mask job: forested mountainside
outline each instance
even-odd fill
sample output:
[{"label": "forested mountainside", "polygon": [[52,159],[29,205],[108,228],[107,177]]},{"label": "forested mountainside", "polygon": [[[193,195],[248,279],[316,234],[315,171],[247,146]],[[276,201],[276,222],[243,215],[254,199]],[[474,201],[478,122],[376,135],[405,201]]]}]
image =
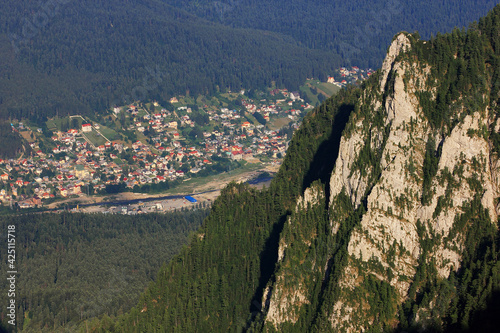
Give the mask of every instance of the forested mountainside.
[{"label": "forested mountainside", "polygon": [[461,1],[453,0],[437,0],[410,1],[388,0],[367,2],[360,0],[348,1],[298,0],[162,0],[176,7],[184,9],[201,17],[232,27],[257,29],[278,32],[291,37],[310,48],[328,50],[343,56],[344,64],[366,67],[379,68],[393,35],[400,31],[419,32],[423,38],[430,38],[431,34],[450,32],[455,27],[464,27],[483,16],[496,5],[498,1],[488,0]]},{"label": "forested mountainside", "polygon": [[25,148],[30,146],[26,145],[23,149],[23,142],[21,137],[18,132],[12,131],[11,126],[8,122],[0,122],[0,142],[2,143],[0,146],[0,156],[7,158],[14,158],[18,154]]},{"label": "forested mountainside", "polygon": [[345,90],[310,113],[294,136],[282,167],[268,189],[257,191],[242,184],[232,184],[224,190],[198,233],[191,238],[190,246],[160,271],[156,282],[148,289],[134,309],[114,322],[106,321],[92,327],[109,331],[232,332],[244,330],[258,332],[461,331],[495,331],[498,322],[500,281],[498,206],[500,183],[498,154],[500,149],[500,5],[466,31],[459,30],[424,41],[416,34],[401,33],[394,38],[380,71],[359,88]]},{"label": "forested mountainside", "polygon": [[340,65],[340,58],[330,52],[307,49],[288,36],[248,29],[236,29],[210,22],[156,0],[117,1],[113,0],[53,1],[55,8],[27,0],[0,3],[0,55],[3,59],[0,68],[0,115],[4,118],[13,117],[40,118],[71,113],[91,113],[109,108],[113,104],[124,104],[139,100],[156,100],[164,104],[175,94],[209,94],[220,90],[271,86],[272,82],[281,87],[296,88],[308,77],[319,77],[327,75]]},{"label": "forested mountainside", "polygon": [[400,30],[447,31],[483,14],[493,6],[494,0],[405,2],[389,1],[362,2],[314,1],[239,1],[107,0],[50,0],[44,1],[21,0],[0,2],[0,119],[19,118],[42,119],[55,115],[100,113],[113,104],[126,104],[136,100],[156,100],[164,104],[175,94],[210,94],[219,90],[269,87],[273,84],[295,90],[306,78],[315,77],[323,80],[342,64],[379,66],[392,34]]},{"label": "forested mountainside", "polygon": [[[115,316],[130,310],[138,301],[139,296],[156,276],[160,267],[178,253],[187,242],[190,234],[197,230],[208,213],[206,209],[193,210],[163,214],[147,214],[132,216],[117,215],[64,213],[60,214],[28,214],[0,217],[0,226],[3,246],[0,250],[0,257],[3,263],[0,272],[4,276],[8,276],[6,231],[9,226],[15,226],[16,254],[14,265],[18,273],[16,283],[16,320],[17,332],[61,332],[76,331],[82,321],[100,317]],[[14,327],[8,324],[7,309],[4,305],[0,311],[0,332],[15,332]],[[7,300],[9,285],[7,279],[1,279],[0,284],[1,300]]]}]

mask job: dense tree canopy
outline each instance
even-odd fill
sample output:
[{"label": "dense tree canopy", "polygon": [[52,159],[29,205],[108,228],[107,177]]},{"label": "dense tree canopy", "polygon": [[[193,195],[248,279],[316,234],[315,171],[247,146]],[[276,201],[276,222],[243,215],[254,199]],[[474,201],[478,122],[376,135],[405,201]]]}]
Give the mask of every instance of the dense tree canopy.
[{"label": "dense tree canopy", "polygon": [[[16,255],[15,264],[18,272],[16,301],[17,307],[17,326],[28,332],[48,332],[74,330],[80,321],[104,315],[117,315],[129,310],[137,301],[140,294],[148,284],[155,279],[160,266],[172,258],[187,241],[188,235],[200,226],[208,211],[204,209],[164,214],[149,214],[133,216],[93,214],[45,214],[10,216],[0,217],[0,229],[7,230],[7,225],[14,225],[16,229]],[[6,276],[7,266],[5,265],[7,246],[0,248],[0,256],[4,262],[0,269],[1,273]],[[0,311],[2,320],[0,330],[13,327],[6,323],[5,306]],[[1,279],[0,286],[1,293],[6,296],[8,287],[6,279]]]},{"label": "dense tree canopy", "polygon": [[311,48],[332,51],[342,56],[344,64],[378,68],[384,56],[393,35],[401,31],[418,32],[427,40],[432,34],[449,32],[455,27],[464,27],[483,16],[497,4],[495,0],[481,1],[430,0],[418,1],[402,1],[396,0],[367,2],[360,0],[349,1],[261,0],[162,0],[165,2],[187,10],[203,18],[232,27],[257,29],[276,32],[289,36]]}]

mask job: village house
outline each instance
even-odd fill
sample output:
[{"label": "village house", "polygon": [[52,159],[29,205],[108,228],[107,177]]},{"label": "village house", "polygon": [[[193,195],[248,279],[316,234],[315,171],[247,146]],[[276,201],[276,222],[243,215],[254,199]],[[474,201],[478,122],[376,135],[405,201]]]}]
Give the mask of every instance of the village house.
[{"label": "village house", "polygon": [[90,124],[82,124],[82,132],[91,132],[92,130],[92,125]]}]

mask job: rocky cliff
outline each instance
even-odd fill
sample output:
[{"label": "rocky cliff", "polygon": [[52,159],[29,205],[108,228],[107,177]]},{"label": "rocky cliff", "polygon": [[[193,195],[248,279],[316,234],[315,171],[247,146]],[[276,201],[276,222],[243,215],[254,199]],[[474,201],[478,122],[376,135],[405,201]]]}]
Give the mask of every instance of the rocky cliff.
[{"label": "rocky cliff", "polygon": [[[497,234],[499,183],[498,157],[493,139],[499,128],[496,101],[498,97],[494,75],[487,63],[474,62],[465,49],[490,45],[486,39],[479,42],[487,31],[455,32],[449,36],[427,42],[419,40],[418,35],[402,33],[395,37],[379,73],[366,84],[342,135],[339,150],[329,182],[322,187],[315,183],[297,200],[296,209],[288,219],[281,236],[275,280],[267,286],[263,304],[266,308],[264,330],[327,330],[353,332],[414,327],[444,329],[460,321],[448,313],[465,311],[453,302],[467,287],[462,285],[464,271],[473,274],[469,265],[485,255],[480,246],[485,239],[470,236],[479,232],[475,228],[483,228],[493,235]],[[459,72],[467,69],[478,73],[483,77],[474,86]],[[451,55],[448,66],[439,61],[439,51]],[[318,251],[314,244],[320,240],[329,247]],[[303,223],[311,215],[319,222],[315,225]],[[316,232],[324,224],[326,233]]]}]

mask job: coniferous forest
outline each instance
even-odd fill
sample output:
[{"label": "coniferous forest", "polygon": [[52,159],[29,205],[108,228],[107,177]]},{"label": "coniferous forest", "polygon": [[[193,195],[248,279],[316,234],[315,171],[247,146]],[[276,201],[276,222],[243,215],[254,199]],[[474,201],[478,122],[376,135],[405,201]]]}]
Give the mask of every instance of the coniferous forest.
[{"label": "coniferous forest", "polygon": [[[71,213],[4,216],[0,217],[0,229],[7,230],[7,225],[14,225],[16,229],[16,255],[15,263],[19,272],[17,282],[17,327],[26,332],[34,332],[75,331],[80,322],[99,317],[116,316],[130,310],[137,302],[139,296],[151,282],[156,279],[159,268],[173,257],[186,244],[190,234],[197,230],[208,213],[207,209],[199,209],[160,214],[147,214],[134,216],[94,214],[77,214]],[[0,312],[2,317],[0,330],[13,329],[8,323],[4,307]],[[0,285],[1,295],[7,295],[8,284],[6,279],[2,279]],[[3,246],[0,251],[2,261],[6,260],[7,247]],[[7,265],[1,267],[1,274],[6,277]]]},{"label": "coniferous forest", "polygon": [[207,0],[163,0],[167,3],[195,14],[200,17],[231,27],[256,29],[276,32],[289,36],[311,48],[331,51],[342,56],[343,64],[355,66],[378,68],[389,44],[394,34],[403,31],[413,32],[418,31],[423,38],[429,38],[433,35],[450,31],[454,27],[464,27],[483,16],[498,3],[494,1],[450,1],[446,0],[428,1],[401,1],[397,0],[368,2],[355,0],[347,2],[336,1],[268,0],[223,0],[219,1]]}]

